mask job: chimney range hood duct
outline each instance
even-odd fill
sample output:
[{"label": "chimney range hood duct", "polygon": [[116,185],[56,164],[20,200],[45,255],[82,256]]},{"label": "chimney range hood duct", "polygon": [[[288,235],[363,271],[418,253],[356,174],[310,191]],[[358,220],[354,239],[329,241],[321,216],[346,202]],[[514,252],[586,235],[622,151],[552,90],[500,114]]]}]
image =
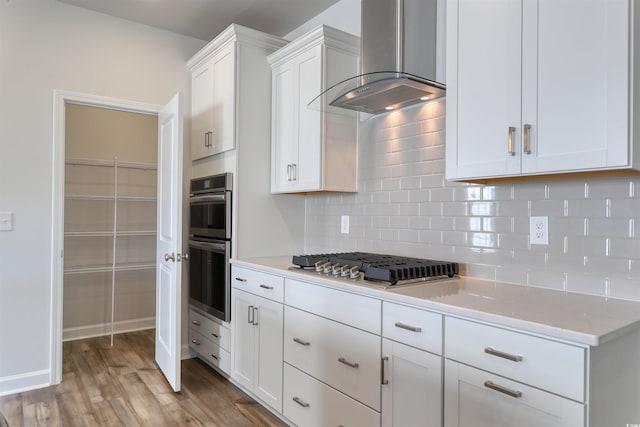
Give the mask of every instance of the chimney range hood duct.
[{"label": "chimney range hood duct", "polygon": [[361,74],[332,86],[309,103],[310,108],[325,110],[335,107],[372,114],[377,114],[446,96],[445,85],[435,81],[436,65],[437,11],[436,6],[437,0],[361,0],[362,14],[361,43]]}]

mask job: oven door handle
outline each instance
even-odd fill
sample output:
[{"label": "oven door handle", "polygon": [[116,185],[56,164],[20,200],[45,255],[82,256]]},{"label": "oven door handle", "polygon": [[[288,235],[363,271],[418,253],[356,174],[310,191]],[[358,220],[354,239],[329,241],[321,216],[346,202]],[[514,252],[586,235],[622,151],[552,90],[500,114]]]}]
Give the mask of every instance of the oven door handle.
[{"label": "oven door handle", "polygon": [[226,195],[227,194],[223,193],[221,194],[199,195],[190,197],[189,202],[193,204],[195,203],[218,202],[224,202],[226,199]]},{"label": "oven door handle", "polygon": [[225,251],[226,249],[226,243],[203,242],[196,241],[192,240],[189,240],[188,246],[196,248],[206,250],[214,250]]}]

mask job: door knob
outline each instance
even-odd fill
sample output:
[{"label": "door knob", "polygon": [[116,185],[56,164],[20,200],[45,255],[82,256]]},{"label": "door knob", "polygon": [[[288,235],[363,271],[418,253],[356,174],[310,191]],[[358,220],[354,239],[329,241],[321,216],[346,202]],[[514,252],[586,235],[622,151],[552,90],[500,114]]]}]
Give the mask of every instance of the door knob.
[{"label": "door knob", "polygon": [[164,258],[165,261],[170,261],[175,262],[175,255],[176,254],[172,253],[171,254],[165,253]]}]

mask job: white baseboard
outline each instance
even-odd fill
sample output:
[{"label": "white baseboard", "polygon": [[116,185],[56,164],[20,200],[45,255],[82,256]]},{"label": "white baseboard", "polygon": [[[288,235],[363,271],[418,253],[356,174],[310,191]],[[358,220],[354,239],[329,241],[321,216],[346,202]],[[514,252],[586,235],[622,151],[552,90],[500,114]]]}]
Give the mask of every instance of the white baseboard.
[{"label": "white baseboard", "polygon": [[35,371],[22,374],[3,377],[0,377],[0,396],[8,395],[36,389],[46,387],[51,384],[51,376],[50,370]]},{"label": "white baseboard", "polygon": [[[107,335],[111,333],[111,323],[104,323],[102,324],[98,324],[79,327],[67,328],[63,329],[63,341],[68,341],[95,337]],[[155,328],[155,317],[149,317],[145,318],[122,321],[114,322],[114,333],[122,333],[135,331]]]}]

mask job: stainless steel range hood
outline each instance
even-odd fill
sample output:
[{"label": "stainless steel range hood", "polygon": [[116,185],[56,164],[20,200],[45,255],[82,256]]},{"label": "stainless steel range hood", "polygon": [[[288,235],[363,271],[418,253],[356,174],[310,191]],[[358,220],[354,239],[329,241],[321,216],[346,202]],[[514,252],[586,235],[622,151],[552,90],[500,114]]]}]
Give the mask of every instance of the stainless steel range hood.
[{"label": "stainless steel range hood", "polygon": [[436,81],[437,0],[361,0],[362,10],[361,51],[361,74],[334,85],[321,94],[309,104],[310,108],[326,110],[329,106],[376,114],[439,98],[445,96],[445,85]]}]

